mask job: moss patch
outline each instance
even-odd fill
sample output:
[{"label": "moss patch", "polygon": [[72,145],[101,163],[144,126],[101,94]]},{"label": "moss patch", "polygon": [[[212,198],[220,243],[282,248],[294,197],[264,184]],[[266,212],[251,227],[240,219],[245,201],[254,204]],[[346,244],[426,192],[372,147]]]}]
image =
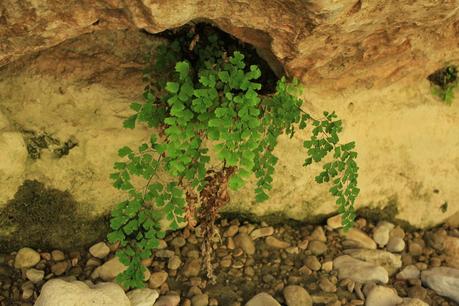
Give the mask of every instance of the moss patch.
[{"label": "moss patch", "polygon": [[39,159],[41,156],[41,150],[52,150],[56,158],[60,158],[68,154],[71,149],[78,145],[78,142],[73,138],[69,139],[63,143],[58,139],[46,133],[37,133],[33,131],[23,130],[24,139],[26,143],[29,157],[32,159]]},{"label": "moss patch", "polygon": [[398,211],[398,207],[396,199],[391,199],[386,206],[382,208],[378,207],[379,208],[365,207],[357,210],[356,215],[364,218],[371,223],[376,224],[380,221],[387,221],[400,226],[406,231],[411,232],[418,230],[419,229],[409,224],[407,221],[396,218]]},{"label": "moss patch", "polygon": [[259,216],[249,212],[233,212],[227,211],[220,213],[221,217],[231,220],[233,219],[237,219],[241,221],[247,221],[251,223],[258,223],[265,222],[271,225],[288,225],[293,227],[297,227],[302,226],[305,224],[320,224],[324,223],[328,216],[323,214],[308,217],[301,221],[292,219],[282,212],[263,215],[264,216]]},{"label": "moss patch", "polygon": [[15,198],[8,202],[4,209],[0,210],[0,252],[9,252],[25,246],[40,249],[55,249],[70,250],[84,247],[96,241],[104,239],[108,231],[108,215],[98,219],[93,219],[87,215],[82,214],[78,204],[69,193],[45,187],[41,182],[26,180],[16,193]]}]

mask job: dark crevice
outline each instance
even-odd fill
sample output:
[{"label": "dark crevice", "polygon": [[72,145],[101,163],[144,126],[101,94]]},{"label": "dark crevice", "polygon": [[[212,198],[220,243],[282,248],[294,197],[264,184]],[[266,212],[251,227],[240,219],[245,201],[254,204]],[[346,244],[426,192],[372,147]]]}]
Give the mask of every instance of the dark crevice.
[{"label": "dark crevice", "polygon": [[256,81],[262,85],[262,89],[258,92],[261,94],[270,94],[275,92],[276,84],[279,78],[264,59],[260,57],[255,47],[239,40],[233,36],[208,23],[199,22],[201,23],[190,23],[178,28],[167,30],[157,34],[158,36],[166,39],[171,42],[178,41],[180,46],[181,60],[188,60],[193,67],[197,63],[198,59],[197,50],[211,43],[209,37],[216,36],[220,48],[230,57],[235,51],[239,51],[244,54],[245,58],[246,67],[250,67],[250,65],[257,65],[261,71],[261,77]]}]

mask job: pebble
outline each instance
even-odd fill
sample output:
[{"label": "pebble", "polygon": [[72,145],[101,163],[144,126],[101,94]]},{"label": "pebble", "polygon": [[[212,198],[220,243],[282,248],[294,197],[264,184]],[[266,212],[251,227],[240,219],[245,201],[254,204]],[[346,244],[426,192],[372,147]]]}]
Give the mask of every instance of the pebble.
[{"label": "pebble", "polygon": [[207,306],[209,303],[209,296],[206,294],[198,294],[194,296],[193,296],[191,300],[191,302],[192,306]]},{"label": "pebble", "polygon": [[336,215],[327,219],[327,225],[332,229],[338,229],[342,227],[342,219],[341,215]]},{"label": "pebble", "polygon": [[180,301],[180,296],[176,295],[164,295],[159,298],[154,305],[155,306],[175,306],[179,305]]},{"label": "pebble", "polygon": [[316,304],[324,304],[331,303],[337,300],[337,296],[335,294],[327,293],[322,293],[324,294],[312,295],[311,298],[313,303]]},{"label": "pebble", "polygon": [[27,300],[33,296],[34,292],[34,286],[32,282],[26,282],[21,286],[22,294],[22,299]]},{"label": "pebble", "polygon": [[250,237],[254,240],[258,239],[259,238],[265,237],[273,235],[274,231],[274,228],[270,226],[268,227],[264,227],[253,230],[250,234]]},{"label": "pebble", "polygon": [[330,261],[325,261],[322,265],[321,269],[326,272],[331,272],[333,269],[333,261],[329,260]]},{"label": "pebble", "polygon": [[316,240],[312,240],[314,241],[310,241],[308,246],[308,250],[310,250],[313,255],[320,255],[324,254],[327,250],[328,248],[326,244],[324,242]]},{"label": "pebble", "polygon": [[272,236],[270,236],[265,239],[265,243],[269,246],[273,248],[281,249],[285,249],[291,246],[290,245],[290,244],[284,241],[278,239]]},{"label": "pebble", "polygon": [[423,250],[423,247],[418,243],[414,242],[410,242],[409,244],[409,248],[408,249],[410,254],[414,256],[418,256],[422,254]]},{"label": "pebble", "polygon": [[329,279],[325,278],[321,278],[319,282],[319,287],[325,292],[336,292],[337,290],[336,285],[332,283]]},{"label": "pebble", "polygon": [[366,297],[365,306],[394,306],[404,301],[399,297],[395,289],[382,286],[375,286],[369,292]]},{"label": "pebble", "polygon": [[171,257],[170,257],[168,261],[168,269],[175,270],[177,270],[180,266],[182,263],[182,262],[179,256],[175,255]]},{"label": "pebble", "polygon": [[34,266],[40,262],[40,254],[34,250],[30,248],[25,247],[20,249],[15,257],[14,266],[15,268],[19,269],[26,268],[30,268]]},{"label": "pebble", "polygon": [[391,239],[393,237],[398,237],[402,239],[406,238],[405,237],[405,232],[400,226],[396,226],[392,231],[391,229],[390,235]]},{"label": "pebble", "polygon": [[321,267],[321,263],[320,262],[316,256],[307,256],[305,261],[305,265],[310,269],[313,271],[319,271]]},{"label": "pebble", "polygon": [[406,280],[410,279],[419,278],[420,276],[420,272],[418,268],[414,265],[407,265],[403,270],[398,273],[396,277],[397,279]]},{"label": "pebble", "polygon": [[156,250],[155,256],[161,258],[169,258],[175,255],[175,253],[173,251],[165,249],[161,249],[157,251]]},{"label": "pebble", "polygon": [[97,258],[103,259],[103,258],[107,257],[110,252],[110,249],[105,242],[100,242],[90,247],[89,252],[91,255]]},{"label": "pebble", "polygon": [[180,248],[186,245],[186,241],[183,237],[179,236],[172,239],[172,241],[170,243],[171,246],[176,248]]},{"label": "pebble", "polygon": [[301,241],[298,244],[298,248],[302,250],[306,250],[308,246],[309,242],[310,241],[306,239]]},{"label": "pebble", "polygon": [[387,283],[389,278],[387,270],[380,266],[360,260],[354,258],[348,255],[343,255],[334,259],[333,264],[335,270],[338,270],[338,274],[340,279],[349,278],[356,282],[363,283],[374,281],[383,283]]},{"label": "pebble", "polygon": [[321,226],[317,226],[319,227],[316,227],[309,237],[308,239],[311,240],[316,240],[324,242],[328,241],[327,240],[327,238],[322,227]]},{"label": "pebble", "polygon": [[27,279],[28,279],[34,283],[37,283],[44,279],[45,272],[41,270],[31,268],[26,271],[26,275]]},{"label": "pebble", "polygon": [[200,272],[201,268],[201,263],[200,259],[188,259],[183,268],[182,269],[183,276],[190,277],[198,276]]},{"label": "pebble", "polygon": [[425,303],[423,300],[415,298],[404,298],[402,302],[396,306],[429,306],[429,304]]},{"label": "pebble", "polygon": [[254,243],[252,239],[248,234],[244,233],[239,233],[238,235],[234,237],[234,241],[236,246],[242,249],[246,254],[251,255],[255,254],[256,249]]},{"label": "pebble", "polygon": [[341,235],[348,239],[357,244],[360,248],[375,249],[377,248],[376,242],[367,235],[367,234],[360,230],[356,228],[351,228],[347,233],[342,230],[340,231]]},{"label": "pebble", "polygon": [[239,226],[237,225],[232,225],[228,227],[228,229],[224,232],[223,236],[226,237],[231,237],[235,236],[238,232],[239,230]]},{"label": "pebble", "polygon": [[291,286],[286,286],[283,291],[283,293],[286,303],[287,306],[312,306],[313,304],[312,298],[309,294],[303,287],[295,285],[289,285]]},{"label": "pebble", "polygon": [[281,306],[272,296],[267,293],[263,292],[258,294],[248,301],[245,305],[246,306]]},{"label": "pebble", "polygon": [[51,266],[51,271],[54,275],[59,276],[63,274],[67,271],[67,269],[69,266],[69,262],[67,261],[61,261],[56,263]]},{"label": "pebble", "polygon": [[[95,279],[98,278],[102,279],[102,280],[111,282],[115,279],[117,275],[125,271],[128,268],[118,260],[120,259],[116,256],[111,259],[95,269],[91,275],[91,278]],[[150,277],[150,273],[148,269],[144,273],[144,280],[147,281]]]},{"label": "pebble", "polygon": [[53,250],[51,253],[51,257],[53,261],[57,262],[60,261],[65,260],[65,255],[62,251],[58,250]]},{"label": "pebble", "polygon": [[389,242],[391,230],[395,228],[394,224],[387,222],[383,221],[378,224],[375,228],[373,232],[373,240],[377,243],[380,248],[382,248]]},{"label": "pebble", "polygon": [[155,302],[158,298],[159,297],[159,293],[155,290],[154,290],[147,288],[139,288],[141,289],[136,289],[131,291],[126,294],[131,303],[132,306],[153,306]]},{"label": "pebble", "polygon": [[149,281],[149,288],[154,289],[158,288],[166,281],[168,277],[168,273],[164,271],[159,271],[161,272],[157,272],[151,273]]},{"label": "pebble", "polygon": [[354,258],[375,264],[381,266],[387,270],[390,276],[394,274],[398,269],[402,267],[401,256],[393,254],[389,252],[383,250],[363,249],[349,249],[344,251],[344,254],[350,255]]},{"label": "pebble", "polygon": [[438,267],[423,271],[422,270],[421,275],[422,283],[430,288],[435,291],[439,295],[447,297],[451,299],[457,303],[459,303],[459,269],[450,268],[446,267]]},{"label": "pebble", "polygon": [[405,248],[405,241],[402,239],[404,238],[396,237],[391,237],[388,242],[386,246],[386,249],[390,252],[397,252],[395,253],[402,252]]},{"label": "pebble", "polygon": [[418,285],[408,288],[408,296],[412,298],[417,298],[423,300],[425,300],[427,296],[427,289],[426,289],[419,285]]}]

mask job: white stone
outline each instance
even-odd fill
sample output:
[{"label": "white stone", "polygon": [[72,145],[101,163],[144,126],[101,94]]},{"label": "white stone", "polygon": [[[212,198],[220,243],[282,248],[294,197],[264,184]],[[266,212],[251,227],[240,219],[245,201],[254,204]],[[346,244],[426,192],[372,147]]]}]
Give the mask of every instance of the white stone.
[{"label": "white stone", "polygon": [[387,222],[383,221],[376,226],[373,232],[373,240],[377,243],[380,248],[382,248],[388,243],[390,236],[390,231],[395,227],[394,224]]},{"label": "white stone", "polygon": [[106,257],[110,253],[110,249],[106,244],[105,242],[99,242],[91,247],[89,250],[90,254],[95,257],[98,258],[102,259]]},{"label": "white stone", "polygon": [[153,306],[158,298],[159,294],[157,290],[155,290],[147,288],[142,288],[140,289],[136,289],[131,291],[127,293],[127,296],[130,301],[132,306]]},{"label": "white stone", "polygon": [[398,269],[402,267],[401,255],[396,255],[389,252],[383,250],[361,249],[349,249],[344,251],[344,254],[350,255],[354,258],[375,264],[381,266],[387,270],[390,276],[394,274]]},{"label": "white stone", "polygon": [[446,267],[437,267],[429,270],[425,270],[421,272],[421,277],[423,284],[427,286],[433,290],[439,295],[447,297],[451,299],[457,303],[459,303],[459,269],[450,268]]},{"label": "white stone", "polygon": [[374,286],[369,292],[366,298],[365,303],[366,306],[394,306],[402,302],[403,302],[403,298],[399,297],[395,289],[382,286]]},{"label": "white stone", "polygon": [[373,239],[368,236],[367,234],[360,230],[355,228],[351,228],[348,232],[343,232],[345,231],[341,230],[341,235],[350,240],[356,243],[359,247],[364,248],[371,249],[375,249],[377,248],[376,243]]},{"label": "white stone", "polygon": [[372,281],[376,282],[387,283],[389,279],[387,270],[380,266],[370,263],[356,259],[348,255],[344,255],[334,259],[333,264],[335,270],[338,270],[338,275],[340,279],[348,278],[356,282],[363,283],[372,282]]},{"label": "white stone", "polygon": [[40,260],[40,254],[31,248],[25,247],[19,250],[15,258],[14,266],[19,269],[24,268],[30,268],[36,265]]},{"label": "white stone", "polygon": [[85,283],[78,281],[67,282],[61,279],[53,279],[44,284],[41,290],[41,294],[36,301],[34,306],[95,306],[111,306],[115,305],[120,306],[130,306],[131,304],[123,289],[118,285],[114,283],[100,283],[91,288]]},{"label": "white stone", "polygon": [[279,302],[278,302],[270,295],[266,293],[262,292],[263,293],[260,293],[255,296],[246,303],[245,306],[281,306]]},{"label": "white stone", "polygon": [[414,265],[408,265],[401,271],[397,274],[396,278],[404,280],[413,279],[419,278],[420,274],[420,270]]}]

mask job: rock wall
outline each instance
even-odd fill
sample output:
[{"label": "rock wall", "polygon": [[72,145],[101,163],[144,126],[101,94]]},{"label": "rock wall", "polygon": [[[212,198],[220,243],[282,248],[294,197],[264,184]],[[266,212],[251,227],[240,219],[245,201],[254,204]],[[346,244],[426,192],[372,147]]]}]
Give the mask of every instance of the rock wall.
[{"label": "rock wall", "polygon": [[[0,3],[0,130],[0,206],[6,206],[26,180],[36,180],[48,187],[69,192],[80,206],[81,213],[89,217],[105,215],[122,196],[111,187],[108,177],[120,146],[135,144],[149,136],[145,128],[126,131],[121,128],[122,121],[129,113],[128,104],[142,92],[141,71],[144,62],[143,55],[161,40],[138,30],[155,33],[193,21],[209,21],[245,42],[253,43],[274,69],[284,69],[288,75],[299,77],[305,86],[304,109],[315,114],[334,109],[344,122],[344,141],[356,140],[357,145],[361,193],[356,206],[381,208],[395,202],[398,209],[397,217],[415,226],[428,227],[448,220],[459,223],[459,104],[457,99],[448,107],[431,95],[426,76],[447,63],[459,64],[459,1],[350,1],[240,1],[214,1],[206,3],[187,0],[175,1],[80,1],[69,4],[63,0],[27,1],[6,0]],[[314,178],[321,166],[314,166],[311,171],[299,170],[305,155],[301,146],[303,134],[297,134],[293,141],[281,140],[277,153],[281,158],[270,201],[256,205],[252,200],[250,188],[234,195],[226,211],[309,220],[334,212],[336,207],[326,185],[316,185]],[[14,231],[1,222],[0,234],[7,235]]]}]

